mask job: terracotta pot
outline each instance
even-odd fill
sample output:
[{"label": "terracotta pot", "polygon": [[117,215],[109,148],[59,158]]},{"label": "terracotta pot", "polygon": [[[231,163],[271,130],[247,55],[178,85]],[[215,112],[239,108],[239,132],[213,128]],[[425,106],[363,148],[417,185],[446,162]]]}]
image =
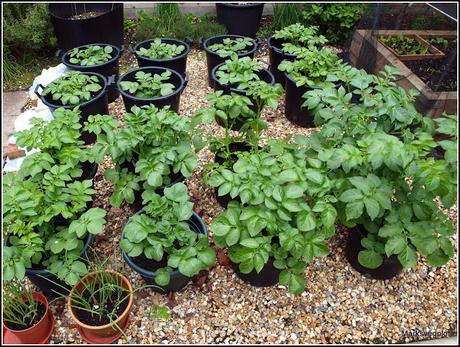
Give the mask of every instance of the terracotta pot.
[{"label": "terracotta pot", "polygon": [[31,327],[23,330],[16,330],[10,329],[3,321],[4,334],[3,343],[8,344],[47,344],[54,329],[54,318],[52,313],[49,309],[48,301],[44,295],[35,291],[32,295],[34,300],[45,305],[45,313],[38,323]]},{"label": "terracotta pot", "polygon": [[91,326],[80,321],[77,317],[72,305],[72,299],[77,290],[80,294],[84,288],[83,281],[91,280],[98,272],[91,272],[79,281],[71,290],[67,303],[70,314],[73,320],[77,323],[79,332],[84,340],[90,343],[111,343],[117,340],[123,333],[116,327],[118,326],[122,331],[126,330],[128,324],[129,316],[133,303],[133,290],[132,286],[127,278],[119,273],[111,270],[105,270],[109,273],[120,278],[122,282],[123,287],[127,289],[130,293],[128,300],[128,305],[121,315],[113,322],[99,326]]}]

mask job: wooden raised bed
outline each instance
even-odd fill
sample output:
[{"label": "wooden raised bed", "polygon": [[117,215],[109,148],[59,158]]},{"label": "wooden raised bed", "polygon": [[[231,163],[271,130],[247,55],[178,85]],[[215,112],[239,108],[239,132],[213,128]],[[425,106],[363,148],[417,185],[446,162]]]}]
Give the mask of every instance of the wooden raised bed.
[{"label": "wooden raised bed", "polygon": [[[428,49],[429,53],[425,54],[399,54],[393,49],[387,45],[379,39],[379,42],[394,54],[402,61],[416,60],[425,59],[437,59],[442,58],[446,55],[434,46],[418,35],[403,35],[406,37],[411,38],[415,40],[420,44]],[[393,35],[383,35],[379,38],[386,37],[390,37]]]},{"label": "wooden raised bed", "polygon": [[415,105],[418,111],[433,118],[440,116],[444,112],[451,114],[457,114],[457,91],[447,91],[435,92],[403,63],[396,55],[378,40],[379,36],[400,35],[418,35],[424,38],[442,37],[448,39],[457,37],[457,31],[393,30],[356,30],[353,37],[349,52],[351,63],[358,68],[362,68],[371,73],[377,73],[383,69],[385,65],[391,65],[399,70],[404,74],[395,82],[400,86],[407,90],[412,89],[418,90],[420,94],[416,99]]}]

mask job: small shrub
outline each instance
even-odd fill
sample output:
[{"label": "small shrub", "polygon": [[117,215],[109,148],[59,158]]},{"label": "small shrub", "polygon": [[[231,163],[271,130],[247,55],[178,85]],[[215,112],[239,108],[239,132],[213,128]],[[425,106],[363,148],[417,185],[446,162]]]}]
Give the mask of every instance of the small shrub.
[{"label": "small shrub", "polygon": [[365,11],[365,5],[359,4],[335,3],[329,4],[309,5],[307,9],[302,14],[304,19],[308,25],[314,25],[319,26],[322,33],[333,44],[340,44],[350,37],[354,26],[357,21]]}]

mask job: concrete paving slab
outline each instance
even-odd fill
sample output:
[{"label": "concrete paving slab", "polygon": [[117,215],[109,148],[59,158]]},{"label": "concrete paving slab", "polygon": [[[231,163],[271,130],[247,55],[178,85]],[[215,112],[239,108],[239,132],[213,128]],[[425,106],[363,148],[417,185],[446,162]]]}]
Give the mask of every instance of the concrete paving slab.
[{"label": "concrete paving slab", "polygon": [[2,104],[2,145],[3,147],[7,145],[9,136],[13,134],[14,130],[14,124],[16,117],[22,113],[22,109],[25,105],[28,99],[28,95],[27,91],[16,91],[14,92],[4,92],[2,95],[3,99]]}]

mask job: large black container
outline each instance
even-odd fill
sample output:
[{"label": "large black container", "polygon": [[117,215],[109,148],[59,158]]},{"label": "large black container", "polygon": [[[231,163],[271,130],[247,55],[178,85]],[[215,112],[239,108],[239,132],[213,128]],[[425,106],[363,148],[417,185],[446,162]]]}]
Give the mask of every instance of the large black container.
[{"label": "large black container", "polygon": [[254,270],[247,274],[241,273],[239,269],[239,264],[231,262],[232,267],[235,272],[239,278],[248,283],[254,286],[259,287],[266,287],[276,285],[279,281],[279,275],[282,270],[276,269],[273,265],[274,258],[269,258],[268,262],[262,269],[260,273],[258,273]]},{"label": "large black container", "polygon": [[[59,48],[64,52],[72,48],[87,44],[102,42],[114,45],[121,48],[124,39],[123,34],[123,3],[49,3],[49,10],[51,21],[53,25]],[[99,16],[83,19],[70,19],[76,14],[81,14],[93,11],[101,14]]]},{"label": "large black container", "polygon": [[[75,64],[70,63],[70,56],[71,50],[69,50],[63,54],[60,61],[70,69],[85,72],[93,72],[98,73],[104,76],[108,80],[113,80],[114,83],[110,84],[107,89],[108,101],[110,103],[117,99],[119,95],[119,92],[116,86],[116,82],[119,77],[119,70],[118,61],[121,55],[121,49],[116,46],[108,44],[102,43],[97,43],[92,45],[98,45],[102,47],[111,46],[113,50],[112,54],[112,58],[108,61],[104,63],[96,65],[88,66],[83,66]],[[86,49],[91,45],[83,45],[76,48],[80,49]]]},{"label": "large black container", "polygon": [[[212,76],[212,71],[214,67],[224,62],[230,58],[222,58],[216,53],[208,48],[214,44],[222,43],[224,39],[228,38],[232,39],[239,38],[244,38],[244,36],[236,35],[220,35],[218,36],[214,36],[207,39],[201,44],[206,53],[207,68],[208,76],[208,83],[210,87],[214,87]],[[253,39],[253,45],[248,49],[246,53],[241,53],[237,54],[238,58],[242,58],[248,56],[252,59],[258,47],[257,41]]]},{"label": "large black container", "polygon": [[276,83],[280,83],[284,86],[285,79],[284,77],[284,73],[278,69],[279,64],[284,60],[293,61],[296,57],[294,54],[284,53],[282,44],[286,42],[282,39],[278,39],[271,37],[268,40],[269,53],[270,65],[270,71],[274,76]]},{"label": "large black container", "polygon": [[[51,296],[58,296],[62,295],[67,296],[71,290],[71,286],[67,285],[64,281],[62,281],[55,275],[45,269],[26,269],[26,275],[28,279],[46,295]],[[88,233],[85,242],[84,246],[79,256],[83,259],[87,259],[87,253],[94,239],[93,235]],[[5,245],[10,246],[9,235],[5,241]],[[59,223],[55,223],[56,226]]]},{"label": "large black container", "polygon": [[346,247],[346,257],[352,267],[357,271],[364,275],[366,278],[378,280],[387,280],[395,277],[402,272],[403,268],[396,255],[392,255],[389,257],[385,257],[382,265],[375,269],[370,269],[361,265],[358,260],[358,255],[360,251],[365,250],[361,244],[361,241],[367,234],[363,226],[359,225],[354,228],[348,230],[348,235]]},{"label": "large black container", "polygon": [[150,47],[150,43],[156,39],[147,40],[139,43],[132,49],[132,53],[136,56],[139,67],[153,66],[162,67],[168,68],[178,72],[185,78],[187,60],[187,56],[191,49],[189,45],[185,42],[180,40],[169,38],[161,38],[161,43],[172,44],[179,46],[184,46],[185,50],[178,56],[168,59],[153,59],[141,56],[136,52],[141,48],[146,48],[146,49]]},{"label": "large black container", "polygon": [[[303,107],[302,105],[306,100],[302,97],[307,91],[315,89],[323,89],[319,87],[303,86],[297,87],[295,81],[286,73],[284,73],[285,79],[285,115],[287,119],[293,123],[305,128],[313,128],[317,126],[315,126],[313,116],[307,107]],[[342,84],[338,83],[335,88],[337,88]]]},{"label": "large black container", "polygon": [[[184,275],[179,272],[179,270],[174,270],[170,275],[170,282],[167,286],[163,286],[158,288],[153,287],[153,290],[160,293],[165,293],[174,292],[178,291],[182,289],[190,282],[191,278]],[[155,276],[155,271],[151,271],[147,269],[143,268],[135,263],[131,257],[129,257],[122,249],[122,254],[124,259],[129,266],[135,271],[140,274],[146,283],[150,285],[156,285],[154,280]],[[206,226],[204,222],[200,216],[194,212],[192,216],[187,222],[191,229],[197,233],[205,234],[208,238],[208,234]],[[144,212],[142,209],[135,214],[140,214]],[[124,230],[120,239],[123,240],[124,238]],[[130,219],[126,225],[128,225],[131,221]]]},{"label": "large black container", "polygon": [[[235,93],[241,95],[247,96],[247,91],[235,88],[228,84],[224,85],[219,82],[216,73],[217,71],[225,62],[214,67],[212,71],[212,78],[214,85],[215,90],[223,90],[225,94]],[[259,79],[264,81],[272,85],[276,82],[271,72],[265,69],[262,69],[256,73],[259,77]],[[252,110],[257,113],[257,103],[253,98],[248,96],[250,98],[253,104],[251,107]]]},{"label": "large black container", "polygon": [[264,3],[252,3],[241,5],[237,3],[216,3],[217,20],[227,28],[229,34],[239,35],[251,37],[255,37],[256,34],[259,28],[264,6]]},{"label": "large black container", "polygon": [[[102,85],[102,89],[91,99],[78,105],[78,107],[81,112],[80,117],[80,124],[84,125],[90,115],[96,115],[98,114],[105,115],[109,114],[108,107],[108,98],[107,94],[108,82],[104,76],[95,72],[85,72],[86,75],[93,75],[97,76],[100,85]],[[63,105],[52,99],[52,95],[50,94],[43,96],[39,93],[39,89],[43,90],[46,88],[42,85],[38,84],[35,89],[35,93],[41,100],[44,104],[50,108],[51,112],[53,112],[58,108],[62,107],[68,109],[74,109],[77,105]],[[83,132],[80,138],[87,144],[91,144],[95,142],[97,136],[93,133]]]},{"label": "large black container", "polygon": [[[133,106],[139,106],[139,107],[152,104],[158,108],[162,108],[165,106],[169,105],[173,111],[178,112],[179,110],[180,97],[188,82],[188,79],[184,79],[180,73],[170,69],[162,67],[143,67],[141,68],[133,69],[122,75],[119,79],[117,83],[118,88],[122,96],[126,111],[129,112]],[[166,82],[174,84],[175,88],[174,92],[169,95],[153,98],[145,99],[136,97],[126,92],[121,89],[120,82],[125,81],[135,81],[135,75],[138,71],[142,71],[146,73],[156,74],[160,74],[166,71],[170,71],[172,73],[170,79]]]}]

